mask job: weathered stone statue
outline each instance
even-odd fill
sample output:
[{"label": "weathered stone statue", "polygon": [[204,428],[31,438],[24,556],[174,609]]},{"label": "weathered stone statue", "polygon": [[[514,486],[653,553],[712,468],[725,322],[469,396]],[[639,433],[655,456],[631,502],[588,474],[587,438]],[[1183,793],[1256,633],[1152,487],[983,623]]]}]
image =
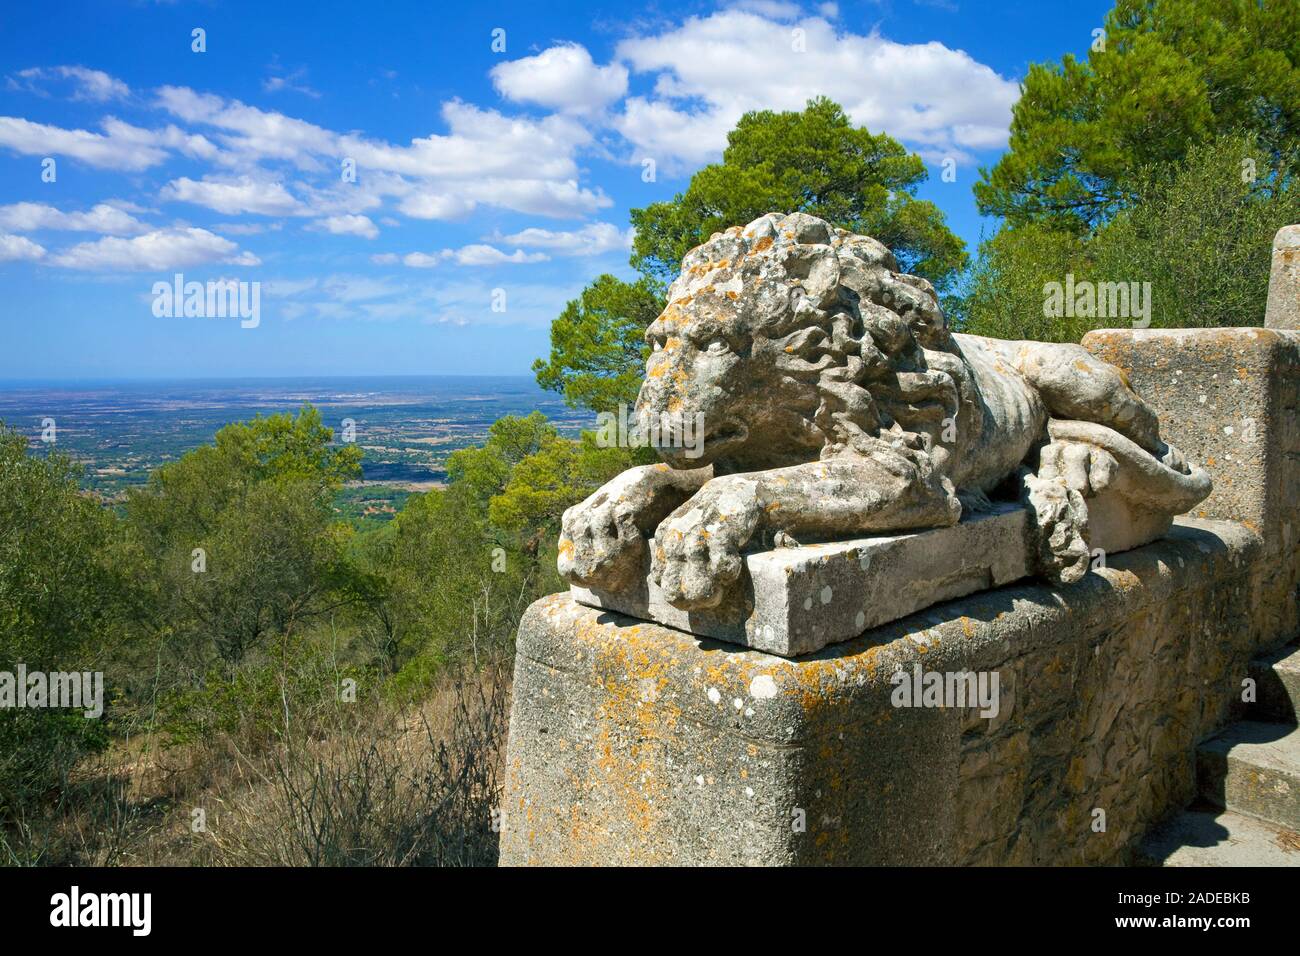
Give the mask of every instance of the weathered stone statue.
[{"label": "weathered stone statue", "polygon": [[[899,271],[892,253],[879,242],[798,213],[767,216],[716,235],[686,255],[664,312],[646,331],[652,350],[636,408],[640,431],[657,435],[662,464],[629,469],[564,515],[558,570],[572,584],[609,595],[651,586],[661,600],[686,612],[708,611],[733,600],[747,553],[945,526],[995,510],[997,501],[1021,502],[1028,516],[1030,572],[1069,584],[1085,575],[1096,548],[1117,552],[1152,540],[1211,491],[1208,476],[1160,438],[1156,416],[1116,369],[1077,345],[998,340],[949,332],[931,283]],[[695,420],[702,423],[703,450],[677,441]]]}]

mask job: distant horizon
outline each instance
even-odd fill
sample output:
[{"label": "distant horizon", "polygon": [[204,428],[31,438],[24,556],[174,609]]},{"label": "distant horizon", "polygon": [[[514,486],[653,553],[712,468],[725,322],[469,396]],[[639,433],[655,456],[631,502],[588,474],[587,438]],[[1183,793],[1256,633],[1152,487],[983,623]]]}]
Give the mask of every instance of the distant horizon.
[{"label": "distant horizon", "polygon": [[465,379],[517,379],[535,383],[534,375],[524,373],[473,372],[385,373],[359,372],[355,373],[307,373],[288,375],[227,375],[118,376],[114,377],[54,377],[50,376],[27,378],[0,377],[0,389],[62,385],[180,383],[201,382],[224,383],[231,382],[318,381],[358,379],[440,379],[444,378]]}]

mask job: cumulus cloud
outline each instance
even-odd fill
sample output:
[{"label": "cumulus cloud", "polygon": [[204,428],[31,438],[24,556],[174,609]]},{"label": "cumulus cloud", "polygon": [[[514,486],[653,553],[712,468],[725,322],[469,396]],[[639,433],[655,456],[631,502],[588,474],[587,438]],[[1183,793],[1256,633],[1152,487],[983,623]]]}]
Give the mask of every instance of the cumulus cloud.
[{"label": "cumulus cloud", "polygon": [[426,179],[472,180],[477,177],[492,177],[557,179],[575,176],[577,169],[574,152],[591,141],[591,133],[576,119],[555,114],[537,119],[510,117],[454,99],[442,105],[441,114],[450,132],[413,139],[408,146],[399,146],[353,135],[341,136],[338,147],[342,155],[354,158],[360,168],[383,170]]},{"label": "cumulus cloud", "polygon": [[0,261],[35,261],[40,259],[46,254],[46,250],[38,244],[24,237],[0,233]]},{"label": "cumulus cloud", "polygon": [[42,230],[75,231],[89,231],[112,235],[130,235],[148,231],[149,226],[141,222],[122,209],[106,203],[101,203],[84,212],[64,212],[49,204],[26,202],[0,206],[0,229],[16,232],[30,232]]},{"label": "cumulus cloud", "polygon": [[136,128],[110,119],[111,129],[107,136],[80,129],[69,129],[33,122],[17,117],[0,116],[0,145],[23,155],[71,157],[97,168],[127,171],[140,171],[161,163],[167,156],[167,151],[154,142],[146,142],[139,136]]},{"label": "cumulus cloud", "polygon": [[222,146],[246,162],[267,159],[291,161],[304,168],[319,168],[318,155],[334,155],[337,138],[333,133],[313,124],[273,111],[266,111],[212,94],[202,94],[185,87],[164,86],[157,91],[156,104],[184,122],[211,126],[223,131],[215,136]]},{"label": "cumulus cloud", "polygon": [[799,110],[813,96],[825,95],[842,104],[855,122],[901,139],[931,158],[948,155],[969,160],[968,150],[994,148],[1004,143],[1019,86],[966,54],[937,42],[901,43],[879,36],[839,32],[826,20],[816,16],[797,21],[802,34],[802,52],[797,52],[791,25],[746,10],[731,9],[704,17],[689,17],[681,26],[658,34],[634,37],[619,44],[616,55],[640,72],[656,75],[652,94],[627,98],[615,125],[644,155],[682,164],[700,164],[716,159],[725,145],[726,133],[744,112],[755,109]]},{"label": "cumulus cloud", "polygon": [[412,193],[400,202],[399,210],[411,218],[431,220],[450,220],[462,218],[475,208],[477,202],[462,195],[422,191]]},{"label": "cumulus cloud", "polygon": [[374,222],[364,215],[337,215],[318,220],[313,224],[320,228],[334,235],[356,235],[368,239],[376,239],[380,232]]},{"label": "cumulus cloud", "polygon": [[107,270],[168,270],[218,262],[246,266],[259,265],[259,260],[250,253],[241,253],[235,243],[201,228],[192,227],[156,230],[133,238],[105,237],[95,241],[78,244],[52,257],[50,261],[55,265],[67,268],[96,271]]},{"label": "cumulus cloud", "polygon": [[622,97],[627,90],[628,72],[624,66],[617,63],[602,67],[595,64],[586,48],[575,43],[556,45],[537,55],[499,64],[489,71],[493,84],[503,96],[516,102],[529,103],[557,110],[586,112],[599,110]]},{"label": "cumulus cloud", "polygon": [[503,242],[520,247],[543,249],[560,256],[593,256],[616,250],[627,250],[631,245],[633,234],[632,229],[622,230],[612,224],[604,222],[587,224],[576,231],[554,231],[533,227],[501,238]]},{"label": "cumulus cloud", "polygon": [[266,160],[288,161],[305,170],[322,172],[348,159],[356,165],[362,185],[387,174],[383,193],[402,197],[398,207],[413,218],[442,219],[461,218],[481,204],[544,216],[575,217],[612,205],[603,192],[579,186],[576,152],[592,142],[592,132],[571,116],[555,114],[536,119],[507,116],[454,99],[442,105],[442,117],[450,132],[415,138],[406,145],[398,145],[352,133],[340,134],[301,120],[182,87],[163,87],[158,91],[157,104],[185,122],[215,127],[214,137],[227,162],[257,163]]},{"label": "cumulus cloud", "polygon": [[452,259],[460,265],[481,266],[507,264],[517,264],[545,261],[550,258],[544,253],[527,253],[518,248],[512,253],[507,253],[493,246],[484,244],[471,244],[455,250],[444,250],[442,257]]},{"label": "cumulus cloud", "polygon": [[412,268],[431,268],[437,265],[439,261],[439,257],[423,253],[415,252],[406,255],[402,259],[403,264]]},{"label": "cumulus cloud", "polygon": [[126,83],[104,72],[77,65],[62,65],[48,68],[36,67],[21,70],[17,75],[23,82],[17,82],[11,78],[9,84],[11,88],[25,88],[33,92],[43,92],[40,83],[55,78],[71,80],[74,84],[71,99],[75,101],[104,102],[115,99],[126,99],[131,92]]},{"label": "cumulus cloud", "polygon": [[227,215],[250,213],[272,216],[298,214],[304,211],[301,205],[280,183],[260,181],[246,176],[224,181],[208,179],[197,181],[184,177],[172,181],[165,186],[159,196],[164,200],[197,204]]}]

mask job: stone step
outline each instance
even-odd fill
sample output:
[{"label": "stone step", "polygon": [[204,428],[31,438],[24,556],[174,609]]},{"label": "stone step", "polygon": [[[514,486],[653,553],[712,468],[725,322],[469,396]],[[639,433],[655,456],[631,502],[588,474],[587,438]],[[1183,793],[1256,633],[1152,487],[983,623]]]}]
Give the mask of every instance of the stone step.
[{"label": "stone step", "polygon": [[1249,668],[1249,676],[1255,681],[1256,699],[1253,703],[1239,703],[1238,712],[1241,718],[1295,724],[1300,710],[1300,646],[1291,644],[1252,661]]},{"label": "stone step", "polygon": [[1251,815],[1289,829],[1300,830],[1300,728],[1286,724],[1239,720],[1199,746],[1197,753],[1197,782],[1201,797],[1215,806]]},{"label": "stone step", "polygon": [[1135,853],[1134,864],[1140,866],[1188,867],[1279,866],[1300,866],[1300,833],[1233,811],[1198,808],[1185,811],[1152,830],[1142,842]]}]

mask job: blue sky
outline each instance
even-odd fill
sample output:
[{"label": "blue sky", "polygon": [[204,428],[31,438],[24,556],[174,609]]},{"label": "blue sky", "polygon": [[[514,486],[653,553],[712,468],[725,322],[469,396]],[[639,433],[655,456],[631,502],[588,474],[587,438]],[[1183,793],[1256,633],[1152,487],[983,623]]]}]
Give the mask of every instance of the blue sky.
[{"label": "blue sky", "polygon": [[[208,377],[265,375],[522,373],[548,348],[547,323],[591,278],[607,270],[627,277],[628,210],[680,192],[695,169],[719,157],[728,128],[748,108],[793,109],[817,93],[839,100],[857,122],[900,139],[925,158],[932,177],[922,189],[972,247],[984,228],[970,193],[977,171],[1003,150],[1011,107],[1028,64],[1086,50],[1110,3],[913,0],[825,3],[464,3],[100,3],[7,4],[0,11],[0,378]],[[232,319],[154,316],[152,286],[180,272],[188,279],[261,282],[261,322],[252,329]],[[956,160],[956,183],[939,178],[946,157]],[[206,52],[192,51],[194,28],[205,30]],[[343,160],[355,161],[355,182],[343,181]],[[54,159],[54,182],[42,181],[44,159]],[[505,311],[493,311],[493,290],[504,290]],[[495,30],[504,30],[505,52],[492,49]],[[643,181],[646,159],[654,161],[654,182]]]}]

